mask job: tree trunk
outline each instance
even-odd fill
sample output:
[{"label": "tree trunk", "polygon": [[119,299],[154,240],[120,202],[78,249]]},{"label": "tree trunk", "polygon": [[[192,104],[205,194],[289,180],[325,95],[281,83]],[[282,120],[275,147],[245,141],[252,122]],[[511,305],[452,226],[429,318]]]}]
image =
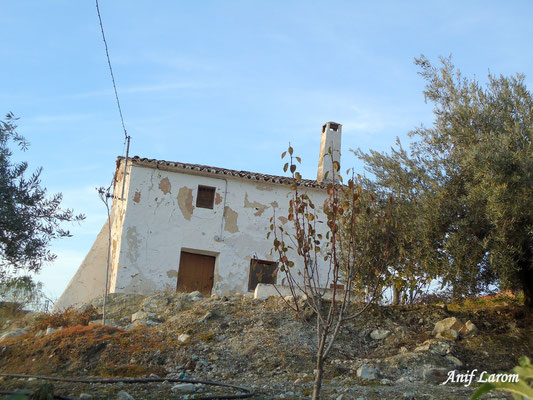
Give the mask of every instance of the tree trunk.
[{"label": "tree trunk", "polygon": [[399,305],[400,303],[400,292],[396,285],[393,282],[392,289],[392,295],[393,293],[392,301],[391,305]]},{"label": "tree trunk", "polygon": [[521,266],[519,274],[523,292],[524,294],[524,304],[528,309],[533,310],[533,267],[527,262],[523,262]]},{"label": "tree trunk", "polygon": [[313,387],[312,400],[319,400],[322,381],[323,375],[323,360],[321,355],[320,354],[317,358],[317,362],[316,366],[317,370],[315,374],[315,379]]},{"label": "tree trunk", "polygon": [[316,366],[315,379],[313,387],[312,400],[319,400],[323,376],[324,361],[323,354],[324,356],[324,351],[327,335],[328,328],[322,328],[322,330],[319,341],[318,345]]}]

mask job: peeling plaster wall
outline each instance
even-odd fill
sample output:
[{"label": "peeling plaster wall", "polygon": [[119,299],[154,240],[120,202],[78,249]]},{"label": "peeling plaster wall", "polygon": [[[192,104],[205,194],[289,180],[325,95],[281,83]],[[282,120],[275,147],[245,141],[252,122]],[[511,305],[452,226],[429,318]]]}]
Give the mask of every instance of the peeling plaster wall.
[{"label": "peeling plaster wall", "polygon": [[[247,291],[250,261],[253,257],[271,261],[272,239],[265,239],[275,207],[277,216],[287,215],[289,189],[287,185],[272,184],[227,177],[220,178],[142,167],[133,165],[129,178],[127,207],[117,205],[117,213],[121,216],[113,226],[113,238],[116,242],[117,251],[113,260],[112,291],[148,294],[167,288],[176,289],[181,250],[216,256],[213,293],[223,294]],[[216,187],[214,209],[195,207],[198,185]],[[326,195],[321,189],[306,189],[318,207],[322,205]],[[276,222],[290,225],[282,217]],[[281,283],[282,273],[277,282]]]},{"label": "peeling plaster wall", "polygon": [[130,178],[132,171],[132,167],[129,163],[124,188],[124,199],[121,198],[122,192],[125,164],[123,159],[115,173],[114,196],[112,207],[112,213],[115,217],[112,222],[111,231],[111,267],[109,281],[109,293],[115,292],[116,282],[120,259],[120,250],[122,246],[123,237],[122,232],[127,208],[129,203],[134,204],[139,204],[142,200],[142,196],[141,192],[135,192],[129,195],[130,183]]}]

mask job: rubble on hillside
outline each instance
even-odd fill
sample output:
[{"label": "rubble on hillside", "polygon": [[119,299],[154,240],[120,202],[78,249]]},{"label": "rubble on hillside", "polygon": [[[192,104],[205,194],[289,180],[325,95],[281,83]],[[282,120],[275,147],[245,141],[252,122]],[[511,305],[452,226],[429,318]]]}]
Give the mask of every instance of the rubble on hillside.
[{"label": "rubble on hillside", "polygon": [[[251,387],[260,394],[257,398],[300,398],[308,396],[312,390],[314,358],[313,318],[311,313],[306,313],[298,319],[281,298],[254,299],[245,295],[204,297],[198,292],[188,294],[163,292],[150,296],[112,294],[107,299],[107,324],[102,327],[102,297],[69,312],[72,323],[53,315],[33,315],[0,326],[0,371],[4,373],[49,374],[67,376],[138,376],[185,377],[227,382]],[[342,332],[326,365],[324,398],[358,399],[465,398],[473,391],[471,387],[441,385],[450,370],[467,371],[475,368],[492,372],[511,369],[521,354],[531,355],[533,346],[532,323],[527,317],[517,318],[517,312],[511,306],[504,310],[452,312],[443,307],[422,305],[418,306],[374,306],[361,318],[350,322]],[[97,399],[124,390],[136,399],[143,399],[143,388],[115,387],[97,388],[80,385],[58,385],[66,390],[82,392],[93,391]],[[169,384],[149,387],[173,398],[187,388]],[[3,379],[2,385],[14,385],[13,380]],[[499,393],[494,398],[506,398],[505,394]]]}]

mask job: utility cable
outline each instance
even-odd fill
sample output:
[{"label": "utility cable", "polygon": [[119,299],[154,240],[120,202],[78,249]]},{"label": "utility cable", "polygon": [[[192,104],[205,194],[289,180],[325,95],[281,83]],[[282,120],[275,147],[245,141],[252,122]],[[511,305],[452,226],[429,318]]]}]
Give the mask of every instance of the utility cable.
[{"label": "utility cable", "polygon": [[240,393],[232,395],[215,395],[200,397],[195,397],[195,399],[202,400],[238,399],[250,398],[256,394],[250,388],[221,382],[204,380],[198,380],[182,378],[99,378],[101,379],[95,378],[66,378],[40,375],[20,374],[8,374],[0,373],[0,377],[15,378],[29,378],[74,383],[99,383],[103,384],[116,383],[139,383],[162,382],[183,383],[200,384],[224,387],[239,391]]},{"label": "utility cable", "polygon": [[125,139],[127,141],[129,137],[127,133],[124,121],[120,103],[117,89],[113,72],[109,54],[107,42],[105,36],[103,25],[100,12],[98,0],[96,0],[96,7],[103,40],[105,47],[106,56],[114,90],[116,100],[121,121],[124,133]]}]

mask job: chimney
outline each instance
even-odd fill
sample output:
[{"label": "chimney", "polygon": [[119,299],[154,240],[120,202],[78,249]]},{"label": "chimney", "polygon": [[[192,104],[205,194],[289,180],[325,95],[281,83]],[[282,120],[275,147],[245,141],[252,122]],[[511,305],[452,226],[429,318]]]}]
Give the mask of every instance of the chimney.
[{"label": "chimney", "polygon": [[[317,181],[320,183],[324,181],[327,182],[332,182],[333,178],[333,161],[340,162],[341,136],[342,125],[334,122],[328,122],[322,126],[322,132],[317,177]],[[335,175],[341,172],[339,171],[335,171]],[[329,150],[329,149],[331,149],[331,155]]]}]

